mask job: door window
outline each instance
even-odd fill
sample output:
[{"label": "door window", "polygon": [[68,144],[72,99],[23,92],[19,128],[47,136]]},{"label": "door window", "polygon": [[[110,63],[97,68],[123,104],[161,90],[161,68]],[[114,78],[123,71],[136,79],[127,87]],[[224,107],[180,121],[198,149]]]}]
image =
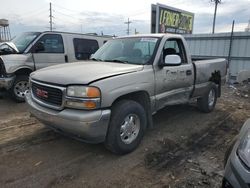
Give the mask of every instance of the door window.
[{"label": "door window", "polygon": [[86,60],[90,58],[91,54],[95,53],[98,49],[99,48],[98,43],[96,40],[86,39],[84,39],[74,38],[73,41],[75,51],[75,55],[76,59],[81,60]]},{"label": "door window", "polygon": [[187,62],[186,54],[185,49],[183,43],[181,39],[169,39],[171,40],[167,40],[164,46],[163,53],[163,55],[164,59],[166,55],[179,55],[182,61],[182,64],[186,64]]},{"label": "door window", "polygon": [[43,51],[39,51],[39,53],[64,53],[64,48],[62,36],[58,34],[47,34],[43,35],[38,41],[37,44],[39,43],[43,43],[44,47],[44,49]]}]

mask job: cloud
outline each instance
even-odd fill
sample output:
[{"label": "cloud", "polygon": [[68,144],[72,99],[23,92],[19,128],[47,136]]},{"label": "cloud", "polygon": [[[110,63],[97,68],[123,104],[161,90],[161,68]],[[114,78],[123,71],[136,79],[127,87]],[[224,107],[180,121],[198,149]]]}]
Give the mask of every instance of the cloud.
[{"label": "cloud", "polygon": [[[157,3],[152,0],[148,0],[144,3],[127,0],[128,2],[107,1],[101,2],[93,0],[87,4],[81,1],[74,0],[74,3],[64,0],[53,0],[52,3],[53,4],[54,26],[57,30],[62,31],[92,33],[98,33],[122,35],[126,35],[127,25],[123,23],[127,20],[128,16],[132,22],[130,25],[131,33],[134,33],[135,29],[141,33],[150,33],[150,7],[151,3]],[[39,1],[25,0],[26,3],[22,5],[16,5],[20,2],[16,0],[8,0],[0,9],[3,17],[9,19],[12,36],[25,31],[41,31],[48,30],[49,22],[48,0]],[[236,20],[236,30],[244,30],[250,16],[248,9],[250,6],[250,0],[240,0],[236,1],[230,0],[222,0],[223,3],[218,6],[218,9],[216,23],[216,32],[227,32],[231,31],[232,20]],[[195,13],[194,26],[194,33],[211,33],[213,20],[214,4],[208,0],[168,0],[166,5],[186,10]],[[159,3],[166,4],[166,0],[158,0]],[[70,9],[79,10],[81,11],[74,11]],[[28,2],[30,6],[26,6]],[[13,3],[13,7],[9,5]]]},{"label": "cloud", "polygon": [[[66,29],[69,31],[77,32],[92,33],[98,33],[98,34],[102,33],[112,35],[116,35],[120,36],[122,35],[126,35],[127,30],[127,26],[124,22],[128,21],[126,20],[128,19],[124,16],[119,14],[116,14],[100,12],[85,11],[80,13],[78,14],[80,15],[68,15],[59,20],[57,20],[57,19],[59,15],[55,15],[56,24],[56,28],[60,30]],[[136,28],[137,32],[144,33],[149,33],[150,22],[146,20],[137,20],[133,19],[131,24],[130,25],[130,32],[133,34]]]},{"label": "cloud", "polygon": [[94,12],[83,12],[79,14],[84,18],[83,20],[85,24],[91,27],[102,26],[100,27],[106,26],[110,26],[119,25],[124,22],[124,16],[115,14],[104,13]]},{"label": "cloud", "polygon": [[[250,5],[250,1],[246,1],[242,0],[244,1],[237,1],[237,4],[232,1],[225,1],[221,4],[218,5],[217,15],[216,20],[216,26],[215,31],[218,32],[231,32],[231,26],[234,19],[235,21],[235,31],[244,31],[244,30],[247,25],[248,19],[250,19],[250,14],[248,9],[247,9]],[[208,11],[202,12],[200,10],[195,13],[194,26],[194,32],[197,33],[211,33],[212,29],[213,19],[213,11],[215,10],[211,9],[213,10],[210,14]]]}]

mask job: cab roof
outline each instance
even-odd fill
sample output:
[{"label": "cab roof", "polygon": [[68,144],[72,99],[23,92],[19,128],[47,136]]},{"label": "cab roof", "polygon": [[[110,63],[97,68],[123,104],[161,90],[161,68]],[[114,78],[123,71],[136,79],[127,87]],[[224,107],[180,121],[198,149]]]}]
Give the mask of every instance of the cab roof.
[{"label": "cab roof", "polygon": [[177,34],[163,33],[155,33],[157,34],[153,33],[155,34],[140,34],[132,35],[117,37],[118,38],[125,38],[140,37],[154,37],[161,38],[167,35],[172,37],[176,37],[179,36],[177,37],[181,36]]}]

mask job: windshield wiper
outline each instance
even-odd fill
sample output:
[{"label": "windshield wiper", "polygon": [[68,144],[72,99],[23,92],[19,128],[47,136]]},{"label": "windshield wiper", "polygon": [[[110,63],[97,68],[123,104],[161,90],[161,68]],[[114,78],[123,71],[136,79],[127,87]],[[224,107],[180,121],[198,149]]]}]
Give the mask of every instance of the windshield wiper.
[{"label": "windshield wiper", "polygon": [[102,61],[104,60],[94,58],[90,58],[90,60],[97,61]]},{"label": "windshield wiper", "polygon": [[111,62],[115,62],[122,63],[126,64],[130,62],[122,60],[114,59],[112,60],[106,60],[104,61]]}]

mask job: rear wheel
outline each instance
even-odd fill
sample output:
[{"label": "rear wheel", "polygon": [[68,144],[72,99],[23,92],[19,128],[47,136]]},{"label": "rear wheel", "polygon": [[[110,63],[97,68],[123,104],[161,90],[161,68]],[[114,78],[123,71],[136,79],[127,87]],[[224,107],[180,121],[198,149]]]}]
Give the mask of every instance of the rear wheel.
[{"label": "rear wheel", "polygon": [[24,102],[25,100],[25,93],[28,89],[29,91],[29,76],[27,75],[17,75],[11,89],[10,88],[10,93],[13,99],[17,102]]},{"label": "rear wheel", "polygon": [[106,148],[115,153],[120,154],[125,154],[131,152],[137,148],[141,141],[143,137],[146,126],[146,114],[144,108],[138,103],[134,101],[130,100],[123,100],[116,103],[112,109],[111,119],[107,136],[105,143]]},{"label": "rear wheel", "polygon": [[198,108],[203,112],[208,113],[212,111],[213,111],[214,108],[216,104],[217,100],[218,93],[217,86],[214,84],[212,84],[209,89],[207,93],[201,98],[197,99]]}]

